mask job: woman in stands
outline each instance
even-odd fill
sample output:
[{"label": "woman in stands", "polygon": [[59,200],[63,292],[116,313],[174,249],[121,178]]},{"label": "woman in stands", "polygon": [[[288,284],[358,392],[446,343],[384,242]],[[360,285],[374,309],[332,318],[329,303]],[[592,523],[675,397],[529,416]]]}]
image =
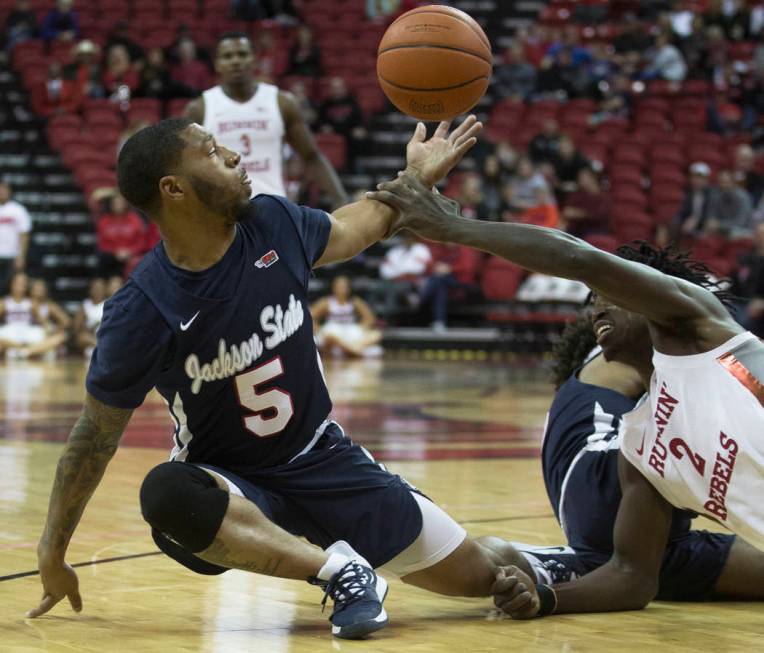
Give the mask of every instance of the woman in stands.
[{"label": "woman in stands", "polygon": [[60,305],[48,297],[48,288],[46,282],[41,279],[36,279],[31,282],[30,296],[36,316],[37,324],[45,330],[46,338],[40,345],[35,347],[36,350],[45,349],[41,353],[50,352],[54,355],[57,348],[64,344],[67,340],[71,318]]},{"label": "woman in stands", "polygon": [[349,279],[345,276],[337,276],[332,283],[332,294],[319,300],[311,306],[311,314],[317,324],[323,323],[316,336],[319,347],[324,351],[334,354],[358,357],[379,355],[382,351],[378,344],[381,340],[381,332],[374,328],[376,318],[366,302],[359,297],[353,296]]},{"label": "woman in stands", "polygon": [[76,347],[88,360],[91,356],[96,343],[96,333],[102,319],[104,304],[107,297],[105,281],[101,278],[96,278],[91,281],[89,288],[89,295],[82,303],[74,317],[74,341]]}]

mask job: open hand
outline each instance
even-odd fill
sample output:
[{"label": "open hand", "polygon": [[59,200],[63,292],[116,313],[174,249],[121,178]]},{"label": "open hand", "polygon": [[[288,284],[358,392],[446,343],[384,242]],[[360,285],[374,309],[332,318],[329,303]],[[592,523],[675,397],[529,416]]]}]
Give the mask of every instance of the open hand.
[{"label": "open hand", "polygon": [[393,233],[403,228],[408,229],[430,240],[448,240],[446,233],[450,221],[461,216],[458,203],[432,191],[416,178],[408,174],[401,174],[397,180],[380,184],[377,191],[366,193],[367,197],[384,203],[399,211],[399,216],[393,226]]},{"label": "open hand", "polygon": [[26,618],[35,618],[46,613],[65,597],[69,599],[72,609],[76,612],[82,611],[82,601],[78,587],[78,578],[73,568],[65,562],[40,566],[40,575],[43,586],[43,595],[38,607],[29,610],[26,614]]},{"label": "open hand", "polygon": [[538,615],[540,607],[540,602],[534,582],[528,575],[515,566],[501,567],[497,574],[496,579],[491,589],[491,593],[494,597],[494,605],[515,619],[530,619]]},{"label": "open hand", "polygon": [[407,167],[405,172],[418,178],[426,187],[430,188],[447,175],[461,160],[467,151],[473,147],[477,141],[476,137],[482,129],[482,125],[474,115],[469,115],[449,136],[450,122],[441,122],[431,138],[425,141],[426,127],[422,122],[418,123],[414,133],[406,148]]}]

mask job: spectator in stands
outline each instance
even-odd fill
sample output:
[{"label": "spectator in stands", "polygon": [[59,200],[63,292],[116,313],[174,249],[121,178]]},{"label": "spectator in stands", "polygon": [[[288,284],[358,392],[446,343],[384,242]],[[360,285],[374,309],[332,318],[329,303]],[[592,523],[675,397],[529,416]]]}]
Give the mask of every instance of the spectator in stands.
[{"label": "spectator in stands", "polygon": [[143,49],[131,36],[130,24],[126,20],[121,20],[116,23],[113,31],[109,36],[105,46],[105,51],[109,52],[113,46],[119,45],[125,47],[129,54],[130,61],[136,62],[141,60],[144,55]]},{"label": "spectator in stands", "polygon": [[106,279],[106,297],[110,298],[116,294],[120,290],[124,284],[124,278],[120,275],[113,275]]},{"label": "spectator in stands", "polygon": [[165,61],[165,56],[162,48],[152,48],[147,53],[146,59],[139,73],[140,82],[135,94],[137,96],[166,100],[183,97],[194,97],[199,94],[198,89],[191,88],[173,78]]},{"label": "spectator in stands", "polygon": [[39,351],[40,346],[45,342],[45,331],[39,324],[35,306],[28,294],[28,278],[25,272],[17,272],[11,277],[10,294],[0,300],[0,354],[4,353],[7,359],[26,358],[45,351]]},{"label": "spectator in stands", "polygon": [[482,178],[482,200],[478,217],[484,219],[494,221],[499,220],[502,206],[502,191],[505,180],[502,171],[502,165],[497,155],[493,154],[486,157],[483,163]]},{"label": "spectator in stands", "polygon": [[559,226],[559,228],[579,238],[585,238],[594,234],[608,234],[612,207],[612,203],[609,194],[603,192],[598,178],[592,169],[587,167],[579,171],[578,178],[578,190],[567,196],[562,214],[563,219]]},{"label": "spectator in stands", "polygon": [[711,205],[709,211],[711,217],[708,226],[708,230],[733,238],[742,237],[750,235],[753,224],[753,208],[750,195],[744,190],[735,184],[733,172],[729,170],[721,170],[717,176],[717,183],[718,191],[711,199]]},{"label": "spectator in stands", "polygon": [[104,276],[123,275],[126,267],[133,259],[140,256],[145,252],[146,236],[146,225],[144,221],[138,214],[131,210],[124,197],[117,193],[111,199],[109,212],[99,218],[96,226],[97,240],[97,245],[99,256],[99,272]]},{"label": "spectator in stands", "polygon": [[461,289],[465,290],[475,287],[481,256],[476,250],[461,245],[437,243],[432,243],[430,247],[432,255],[430,274],[423,287],[420,298],[422,305],[429,305],[431,309],[432,321],[431,326],[437,332],[442,332],[446,327],[448,311],[449,295],[450,291]]},{"label": "spectator in stands", "polygon": [[69,314],[56,302],[49,298],[47,283],[42,279],[34,279],[31,283],[29,295],[32,301],[37,324],[44,328],[46,336],[39,353],[51,352],[54,357],[56,349],[67,341],[69,328],[71,321]]},{"label": "spectator in stands", "polygon": [[546,52],[545,57],[553,60],[558,59],[563,52],[567,52],[570,56],[570,62],[575,67],[586,67],[590,65],[592,61],[592,56],[590,52],[586,47],[581,45],[579,27],[574,24],[567,24],[563,28],[561,39],[551,44]]},{"label": "spectator in stands", "polygon": [[[197,95],[213,84],[213,78],[207,65],[198,59],[195,42],[189,37],[181,39],[177,45],[175,51],[178,62],[172,67],[171,78]],[[187,93],[182,97],[188,97]]]},{"label": "spectator in stands", "polygon": [[764,223],[759,223],[756,227],[754,233],[754,245],[751,251],[741,257],[732,276],[733,281],[732,292],[743,300],[743,304],[737,318],[742,325],[760,337],[764,337]]},{"label": "spectator in stands", "polygon": [[54,115],[76,113],[81,106],[83,99],[79,86],[75,81],[64,78],[61,63],[53,60],[48,66],[48,78],[32,91],[32,101],[36,112],[43,116],[49,117]]},{"label": "spectator in stands", "polygon": [[96,278],[91,280],[89,287],[88,296],[82,303],[75,314],[73,322],[74,346],[89,360],[96,345],[96,333],[101,322],[103,314],[104,304],[107,298],[105,281],[101,278]]},{"label": "spectator in stands", "polygon": [[323,352],[335,355],[348,355],[356,357],[381,355],[380,343],[382,336],[381,332],[375,328],[376,317],[366,302],[359,297],[353,295],[349,278],[345,276],[338,276],[331,283],[332,294],[327,297],[321,298],[310,307],[311,314],[316,325],[322,325],[317,328],[316,337],[318,345]]},{"label": "spectator in stands", "polygon": [[528,209],[541,205],[547,202],[551,196],[551,190],[548,183],[542,174],[537,171],[531,160],[527,157],[522,157],[518,163],[516,173],[510,180],[507,186],[511,199],[511,204],[514,209],[521,213]]},{"label": "spectator in stands", "polygon": [[85,38],[73,47],[73,62],[63,67],[63,74],[64,78],[74,81],[79,90],[79,94],[84,98],[99,98],[104,96],[104,90],[101,80],[102,73],[99,58],[100,50],[96,44]]},{"label": "spectator in stands", "polygon": [[740,144],[735,150],[733,171],[735,182],[748,192],[754,205],[758,205],[764,193],[764,176],[755,170],[756,165],[755,154],[751,146],[747,144]]},{"label": "spectator in stands", "polygon": [[390,15],[398,10],[400,4],[400,0],[366,0],[366,14],[369,19],[375,19]]},{"label": "spectator in stands", "polygon": [[619,35],[614,38],[613,43],[615,52],[614,60],[624,74],[631,76],[636,74],[644,53],[652,44],[652,40],[644,25],[635,15],[626,13],[623,17]]},{"label": "spectator in stands", "polygon": [[57,41],[73,41],[79,38],[80,31],[78,14],[73,9],[73,0],[57,0],[55,8],[51,9],[44,18],[42,23],[40,32],[43,39],[48,42]]},{"label": "spectator in stands", "polygon": [[288,89],[294,97],[299,107],[305,123],[312,129],[316,124],[318,117],[317,110],[311,99],[305,82],[301,80],[295,80]]},{"label": "spectator in stands", "polygon": [[573,192],[578,189],[578,183],[579,173],[590,165],[588,160],[577,148],[572,138],[565,134],[560,137],[558,145],[558,149],[552,160],[552,164],[554,168],[556,183],[556,188],[558,195],[563,196],[568,193]]},{"label": "spectator in stands", "polygon": [[4,47],[9,53],[17,43],[36,37],[37,32],[37,22],[36,15],[31,7],[30,0],[16,0],[12,9],[6,18],[4,29]]},{"label": "spectator in stands", "polygon": [[704,18],[707,25],[712,25],[717,26],[722,29],[725,36],[728,40],[737,41],[744,39],[747,29],[747,25],[746,16],[741,3],[735,0],[710,0],[704,14]]},{"label": "spectator in stands", "polygon": [[542,131],[533,137],[528,146],[528,155],[533,163],[537,164],[549,162],[553,161],[558,149],[560,137],[559,126],[556,120],[552,119],[547,119],[542,125]]},{"label": "spectator in stands", "polygon": [[601,83],[597,89],[600,95],[598,112],[590,117],[590,122],[595,125],[614,119],[629,117],[634,99],[631,80],[628,76],[621,74],[615,74],[610,81]]},{"label": "spectator in stands", "polygon": [[699,234],[707,229],[711,220],[711,210],[715,200],[716,190],[710,183],[711,168],[704,162],[695,162],[690,167],[689,182],[682,206],[673,221],[670,230],[670,236],[675,239],[682,235],[688,236]]},{"label": "spectator in stands", "polygon": [[462,213],[465,217],[472,218],[486,218],[483,203],[483,197],[482,180],[480,176],[474,173],[468,173],[462,179],[457,199],[462,209]]},{"label": "spectator in stands", "polygon": [[536,87],[536,93],[541,96],[562,97],[577,97],[585,94],[590,84],[590,80],[586,66],[581,65],[577,66],[573,62],[573,56],[570,50],[564,49],[559,52],[555,58],[545,57],[538,72]]},{"label": "spectator in stands", "polygon": [[742,78],[740,86],[740,95],[739,102],[742,108],[743,116],[740,127],[741,131],[750,131],[754,129],[758,123],[761,116],[764,116],[764,67],[753,67],[750,75],[748,75]]},{"label": "spectator in stands", "polygon": [[505,52],[503,63],[494,68],[495,86],[498,97],[503,98],[510,98],[518,100],[525,100],[529,98],[534,90],[536,82],[536,70],[525,58],[522,45],[518,42],[514,42]]},{"label": "spectator in stands", "polygon": [[137,71],[131,62],[128,50],[124,45],[114,45],[107,51],[106,60],[106,68],[103,73],[102,78],[102,82],[107,95],[117,98],[122,99],[122,88],[126,87],[129,91],[128,97],[134,93],[138,87],[140,79]]},{"label": "spectator in stands", "polygon": [[282,72],[278,69],[282,54],[278,48],[273,34],[271,30],[265,29],[256,33],[253,40],[253,44],[255,55],[255,76],[259,79],[268,83],[276,84],[278,75]]},{"label": "spectator in stands", "polygon": [[9,184],[0,181],[0,293],[6,292],[11,277],[14,272],[23,272],[26,268],[27,255],[29,244],[29,237],[32,226],[32,221],[28,212],[24,206],[12,199],[12,189]]},{"label": "spectator in stands", "polygon": [[661,79],[673,82],[681,82],[687,77],[687,65],[681,52],[671,41],[671,36],[670,32],[662,31],[657,37],[655,45],[647,54],[647,65],[642,75],[647,79]]},{"label": "spectator in stands", "polygon": [[332,132],[342,135],[347,139],[349,160],[352,164],[357,156],[361,152],[367,133],[363,123],[363,116],[360,106],[355,98],[349,91],[343,78],[334,76],[330,81],[328,96],[319,106],[318,123],[320,130],[324,132]]},{"label": "spectator in stands", "polygon": [[400,243],[388,249],[380,266],[380,273],[381,281],[377,295],[384,307],[384,317],[389,320],[399,307],[402,298],[406,298],[408,306],[412,307],[418,304],[421,287],[432,258],[429,248],[412,233],[404,230],[400,235]]},{"label": "spectator in stands", "polygon": [[322,71],[320,50],[314,41],[313,32],[307,25],[301,25],[298,29],[295,43],[290,50],[289,61],[288,74],[313,77],[319,77]]}]

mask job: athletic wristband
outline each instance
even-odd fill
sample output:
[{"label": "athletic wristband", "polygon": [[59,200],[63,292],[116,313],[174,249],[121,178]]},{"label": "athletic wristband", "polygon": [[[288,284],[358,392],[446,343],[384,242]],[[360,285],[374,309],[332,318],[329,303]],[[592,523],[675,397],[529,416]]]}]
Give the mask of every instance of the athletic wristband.
[{"label": "athletic wristband", "polygon": [[557,606],[557,599],[555,591],[549,585],[537,584],[536,589],[539,599],[540,605],[538,615],[536,616],[541,617],[554,613]]}]

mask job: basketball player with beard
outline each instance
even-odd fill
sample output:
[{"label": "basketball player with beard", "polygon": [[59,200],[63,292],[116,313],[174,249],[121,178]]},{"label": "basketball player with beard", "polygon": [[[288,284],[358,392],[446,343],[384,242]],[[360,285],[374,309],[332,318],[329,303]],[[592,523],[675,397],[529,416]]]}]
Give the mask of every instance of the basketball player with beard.
[{"label": "basketball player with beard", "polygon": [[[646,244],[611,255],[561,231],[527,225],[490,223],[462,218],[456,204],[431,191],[411,175],[404,174],[367,196],[385,202],[402,212],[394,228],[406,228],[430,240],[459,243],[497,255],[530,270],[586,283],[594,293],[593,327],[605,357],[634,367],[648,393],[622,418],[619,468],[622,496],[613,531],[613,555],[605,564],[580,578],[557,584],[537,584],[524,572],[513,567],[499,573],[493,589],[497,606],[518,619],[549,614],[640,609],[656,596],[659,586],[659,572],[669,537],[674,507],[712,518],[760,550],[764,550],[764,440],[764,343],[734,321],[722,300],[727,299],[722,291],[712,292],[706,269],[676,257],[671,251],[655,249]],[[745,575],[735,580],[736,597],[755,596]],[[699,279],[695,283],[670,272],[677,266]]]},{"label": "basketball player with beard", "polygon": [[252,196],[262,193],[286,196],[283,178],[283,142],[288,143],[304,161],[308,178],[313,180],[327,195],[335,208],[347,203],[346,193],[335,171],[319,150],[293,95],[272,85],[256,80],[254,75],[255,55],[250,37],[243,33],[231,32],[221,36],[217,42],[214,65],[221,84],[204,92],[202,96],[190,102],[185,111],[185,116],[206,128],[221,145],[240,154],[242,166],[252,183]]}]

